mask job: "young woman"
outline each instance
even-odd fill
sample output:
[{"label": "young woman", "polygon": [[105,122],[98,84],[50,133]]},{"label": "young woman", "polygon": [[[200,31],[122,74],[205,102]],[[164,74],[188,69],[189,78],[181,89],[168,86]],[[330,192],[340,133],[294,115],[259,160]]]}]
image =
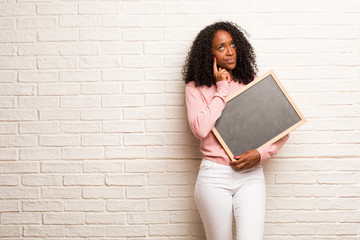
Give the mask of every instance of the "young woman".
[{"label": "young woman", "polygon": [[183,75],[186,85],[185,94],[189,124],[195,136],[201,140],[200,150],[202,154],[202,158],[194,192],[195,200],[202,219],[206,234],[208,240],[232,240],[232,221],[234,212],[236,224],[237,240],[263,240],[263,235],[265,208],[265,182],[261,164],[270,157],[278,152],[288,139],[287,135],[273,144],[256,149],[251,149],[231,160],[211,131],[226,105],[225,98],[254,80],[257,70],[254,51],[241,28],[234,23],[226,22],[217,22],[202,29],[195,39],[187,57],[183,71]]}]

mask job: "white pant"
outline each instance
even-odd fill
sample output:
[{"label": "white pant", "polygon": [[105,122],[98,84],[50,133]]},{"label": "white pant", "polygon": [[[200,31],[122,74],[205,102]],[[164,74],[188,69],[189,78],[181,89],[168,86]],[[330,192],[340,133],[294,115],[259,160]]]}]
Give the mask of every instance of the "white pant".
[{"label": "white pant", "polygon": [[265,199],[266,193],[264,176],[262,166],[258,166],[248,171],[234,171],[232,167],[220,164],[207,160],[203,159],[201,163],[197,179],[194,193],[196,204],[200,213],[208,240],[232,240],[232,226],[233,212],[236,223],[236,230],[237,240],[262,240],[263,236],[265,209]]}]

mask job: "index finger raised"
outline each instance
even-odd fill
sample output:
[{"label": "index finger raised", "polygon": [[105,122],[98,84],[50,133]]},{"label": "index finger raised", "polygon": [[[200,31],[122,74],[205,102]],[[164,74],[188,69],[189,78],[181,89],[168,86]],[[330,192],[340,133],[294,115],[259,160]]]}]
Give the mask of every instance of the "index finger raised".
[{"label": "index finger raised", "polygon": [[213,70],[214,74],[218,72],[217,65],[216,57],[214,56]]}]

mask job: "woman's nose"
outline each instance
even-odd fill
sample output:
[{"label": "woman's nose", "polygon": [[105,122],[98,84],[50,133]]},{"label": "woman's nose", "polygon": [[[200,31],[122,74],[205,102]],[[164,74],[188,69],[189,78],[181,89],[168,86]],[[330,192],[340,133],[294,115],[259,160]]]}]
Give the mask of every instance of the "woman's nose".
[{"label": "woman's nose", "polygon": [[227,50],[226,55],[233,55],[233,53],[234,53],[232,48],[231,47],[227,47]]}]

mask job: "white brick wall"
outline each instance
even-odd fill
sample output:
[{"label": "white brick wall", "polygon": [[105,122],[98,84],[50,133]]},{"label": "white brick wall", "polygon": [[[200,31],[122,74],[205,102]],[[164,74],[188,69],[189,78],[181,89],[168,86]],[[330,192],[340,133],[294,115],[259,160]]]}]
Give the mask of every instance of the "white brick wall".
[{"label": "white brick wall", "polygon": [[204,239],[204,232],[193,198],[192,193],[199,163],[199,142],[192,135],[187,124],[181,75],[181,67],[193,39],[200,29],[217,20],[232,20],[247,30],[258,57],[260,74],[273,69],[307,118],[308,122],[291,134],[290,140],[278,156],[268,161],[264,167],[267,183],[267,208],[264,240],[359,240],[360,214],[360,78],[360,3],[356,0],[313,0],[226,1],[214,0],[178,1],[164,0],[82,1],[56,1],[6,0],[0,4],[0,239],[121,239],[186,240]]}]

